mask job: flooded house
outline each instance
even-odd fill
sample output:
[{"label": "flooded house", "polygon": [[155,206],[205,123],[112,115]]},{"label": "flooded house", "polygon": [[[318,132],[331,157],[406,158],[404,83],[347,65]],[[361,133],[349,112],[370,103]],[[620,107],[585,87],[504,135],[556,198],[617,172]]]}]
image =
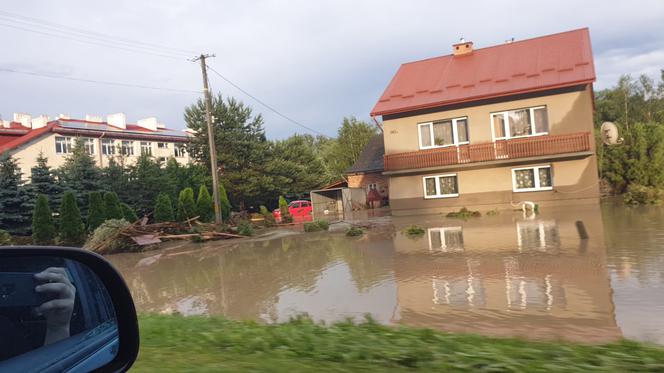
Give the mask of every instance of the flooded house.
[{"label": "flooded house", "polygon": [[512,208],[527,200],[544,206],[567,204],[598,204],[599,193],[593,122],[595,72],[589,30],[586,28],[477,49],[469,40],[452,45],[452,54],[402,64],[371,112],[372,117],[382,117],[384,148],[384,175],[388,181],[390,207],[394,215],[443,212],[464,207],[482,210]]}]

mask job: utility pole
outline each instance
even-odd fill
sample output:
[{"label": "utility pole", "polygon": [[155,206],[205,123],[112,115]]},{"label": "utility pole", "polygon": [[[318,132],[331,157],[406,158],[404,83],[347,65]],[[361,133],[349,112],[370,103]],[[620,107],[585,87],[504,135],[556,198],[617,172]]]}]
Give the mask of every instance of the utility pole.
[{"label": "utility pole", "polygon": [[193,60],[195,61],[200,60],[200,63],[202,71],[204,91],[204,96],[209,143],[211,168],[213,187],[213,193],[215,217],[215,225],[222,225],[221,205],[219,191],[219,185],[217,165],[217,157],[211,112],[212,103],[208,86],[208,82],[206,62],[206,58],[211,57],[216,57],[213,55],[202,54]]}]

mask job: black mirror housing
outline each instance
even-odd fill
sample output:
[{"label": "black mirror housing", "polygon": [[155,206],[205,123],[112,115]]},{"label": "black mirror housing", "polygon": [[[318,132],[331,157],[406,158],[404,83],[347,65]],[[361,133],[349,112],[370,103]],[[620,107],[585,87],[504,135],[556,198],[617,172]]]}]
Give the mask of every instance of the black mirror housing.
[{"label": "black mirror housing", "polygon": [[[106,289],[114,308],[117,327],[117,350],[111,361],[102,366],[96,366],[84,368],[102,372],[123,372],[128,370],[137,358],[139,347],[139,331],[135,306],[129,290],[125,282],[119,273],[108,261],[98,254],[85,250],[77,248],[36,246],[11,246],[7,247],[0,247],[0,263],[7,263],[14,259],[47,258],[71,260],[84,265],[93,272]],[[22,359],[13,359],[0,363],[3,369],[8,369],[14,371],[57,371],[70,370],[65,366],[35,366],[28,362],[39,362],[40,350],[34,350],[21,355]],[[43,348],[48,349],[50,345]]]}]

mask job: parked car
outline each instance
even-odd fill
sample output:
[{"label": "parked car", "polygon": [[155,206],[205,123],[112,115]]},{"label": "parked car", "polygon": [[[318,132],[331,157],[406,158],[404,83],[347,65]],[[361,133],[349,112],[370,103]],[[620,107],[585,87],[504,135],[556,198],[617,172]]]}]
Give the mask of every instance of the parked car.
[{"label": "parked car", "polygon": [[[297,200],[291,202],[288,207],[288,210],[290,214],[296,221],[301,220],[306,220],[311,217],[312,211],[312,205],[310,201],[306,200]],[[272,211],[274,217],[277,222],[281,222],[281,210],[278,208]]]}]

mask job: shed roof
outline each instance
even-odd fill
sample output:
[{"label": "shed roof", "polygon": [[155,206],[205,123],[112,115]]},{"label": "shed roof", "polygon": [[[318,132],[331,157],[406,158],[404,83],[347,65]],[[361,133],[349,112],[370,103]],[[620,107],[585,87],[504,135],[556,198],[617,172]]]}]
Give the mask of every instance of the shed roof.
[{"label": "shed roof", "polygon": [[384,148],[383,133],[375,135],[371,138],[360,155],[358,159],[346,172],[347,174],[370,172],[381,172],[384,168],[384,156],[385,152]]},{"label": "shed roof", "polygon": [[588,28],[575,30],[478,49],[466,55],[456,56],[448,55],[402,64],[371,112],[372,116],[398,113],[509,95],[540,91],[590,83],[595,80],[594,64]]}]

